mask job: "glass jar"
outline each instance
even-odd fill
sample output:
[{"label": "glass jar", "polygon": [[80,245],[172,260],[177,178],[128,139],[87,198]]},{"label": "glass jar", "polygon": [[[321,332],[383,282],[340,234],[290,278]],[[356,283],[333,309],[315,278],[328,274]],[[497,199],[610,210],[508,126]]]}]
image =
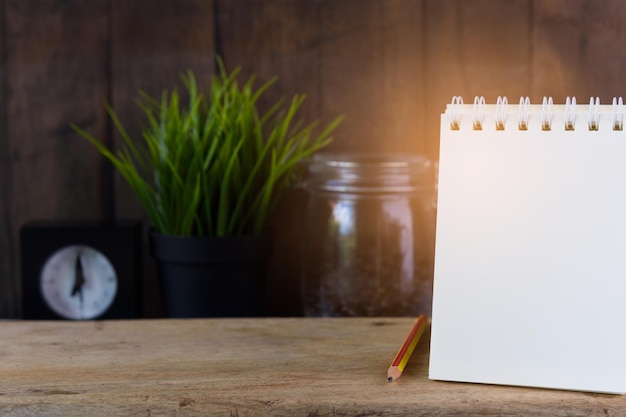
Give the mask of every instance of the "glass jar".
[{"label": "glass jar", "polygon": [[421,313],[430,314],[431,310],[434,245],[435,193],[434,166],[428,159],[420,156],[390,155],[319,154],[309,163],[309,175],[305,185],[309,192],[304,234],[302,280],[302,300],[306,316],[416,316]]}]

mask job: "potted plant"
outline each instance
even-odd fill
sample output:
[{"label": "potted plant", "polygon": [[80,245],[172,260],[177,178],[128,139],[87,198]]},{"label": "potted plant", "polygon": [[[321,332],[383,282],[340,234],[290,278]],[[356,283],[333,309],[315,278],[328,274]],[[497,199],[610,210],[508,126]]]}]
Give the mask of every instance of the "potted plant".
[{"label": "potted plant", "polygon": [[152,224],[150,235],[151,252],[157,263],[166,312],[170,317],[245,316],[258,315],[263,293],[266,261],[269,255],[268,220],[289,186],[300,180],[307,158],[331,142],[330,134],[342,120],[340,116],[318,132],[318,121],[305,125],[295,116],[306,96],[296,94],[288,105],[281,100],[262,113],[258,108],[258,100],[276,79],[271,80],[256,88],[254,74],[242,86],[237,82],[238,69],[229,74],[218,59],[219,72],[214,78],[208,96],[201,92],[191,71],[182,76],[186,92],[183,98],[175,89],[163,93],[160,100],[140,91],[137,102],[148,122],[142,131],[142,142],[132,139],[114,110],[108,105],[107,110],[122,139],[122,146],[116,152],[74,124],[73,129],[95,146],[98,151],[113,164],[137,195]]}]

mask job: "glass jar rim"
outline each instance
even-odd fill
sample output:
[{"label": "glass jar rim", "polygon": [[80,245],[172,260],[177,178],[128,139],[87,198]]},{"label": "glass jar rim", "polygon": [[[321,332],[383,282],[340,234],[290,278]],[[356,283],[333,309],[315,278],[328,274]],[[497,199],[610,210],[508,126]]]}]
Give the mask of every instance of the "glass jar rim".
[{"label": "glass jar rim", "polygon": [[426,156],[415,154],[385,153],[322,153],[314,155],[309,164],[309,176],[305,185],[311,190],[316,190],[340,193],[405,193],[427,191],[433,188],[432,182],[433,176],[433,163]]},{"label": "glass jar rim", "polygon": [[412,165],[421,164],[429,160],[425,156],[416,154],[386,153],[348,153],[341,152],[337,153],[319,153],[314,155],[312,159],[312,164],[323,164],[331,166],[356,167],[356,166],[387,167],[409,167]]}]

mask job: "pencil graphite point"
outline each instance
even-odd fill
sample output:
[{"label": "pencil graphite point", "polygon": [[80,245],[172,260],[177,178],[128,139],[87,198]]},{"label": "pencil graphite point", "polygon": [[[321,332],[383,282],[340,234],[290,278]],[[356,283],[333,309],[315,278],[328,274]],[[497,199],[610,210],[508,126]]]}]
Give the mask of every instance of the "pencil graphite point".
[{"label": "pencil graphite point", "polygon": [[394,380],[393,377],[388,377],[387,382],[388,380],[388,383],[394,382],[392,381]]}]

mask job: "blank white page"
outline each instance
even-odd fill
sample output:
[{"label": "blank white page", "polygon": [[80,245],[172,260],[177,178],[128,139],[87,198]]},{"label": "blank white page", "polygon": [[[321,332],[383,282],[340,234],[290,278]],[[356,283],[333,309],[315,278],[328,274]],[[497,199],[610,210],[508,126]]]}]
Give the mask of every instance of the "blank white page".
[{"label": "blank white page", "polygon": [[[613,131],[608,106],[603,106],[598,132],[588,130],[584,111],[576,117],[575,131],[563,129],[563,114],[556,105],[550,131],[541,130],[537,106],[533,106],[527,131],[518,130],[515,118],[509,116],[502,131],[497,131],[488,105],[482,130],[472,130],[472,106],[464,105],[462,109],[460,130],[451,130],[448,115],[441,115],[440,162],[430,365],[429,378],[441,380],[501,384],[616,393],[626,393],[626,131]],[[510,106],[510,113],[517,113],[517,106]]]}]

